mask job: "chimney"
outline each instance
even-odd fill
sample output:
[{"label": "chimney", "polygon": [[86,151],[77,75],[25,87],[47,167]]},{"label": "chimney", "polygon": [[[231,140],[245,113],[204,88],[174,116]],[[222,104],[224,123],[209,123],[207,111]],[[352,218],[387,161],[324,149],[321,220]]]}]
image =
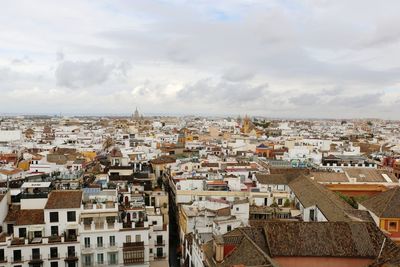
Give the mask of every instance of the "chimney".
[{"label": "chimney", "polygon": [[224,241],[222,235],[216,235],[214,239],[214,253],[216,262],[220,263],[221,262],[224,260]]}]

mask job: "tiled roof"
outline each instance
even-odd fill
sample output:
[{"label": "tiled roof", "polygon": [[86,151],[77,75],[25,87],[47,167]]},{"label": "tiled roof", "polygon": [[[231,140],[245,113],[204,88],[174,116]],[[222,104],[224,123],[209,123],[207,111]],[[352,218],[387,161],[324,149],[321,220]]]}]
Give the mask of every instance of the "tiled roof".
[{"label": "tiled roof", "polygon": [[44,224],[44,213],[43,209],[25,209],[23,210],[19,210],[17,213],[16,221],[16,225],[27,225]]},{"label": "tiled roof", "polygon": [[326,183],[331,182],[349,182],[349,181],[345,173],[331,172],[311,172],[310,176],[313,177],[318,182]]},{"label": "tiled roof", "polygon": [[82,191],[78,190],[55,190],[50,193],[48,200],[46,204],[45,209],[55,209],[80,208],[82,200]]},{"label": "tiled roof", "polygon": [[16,205],[14,204],[10,206],[6,217],[4,221],[7,222],[15,222],[17,218],[18,213],[20,209],[20,205]]},{"label": "tiled roof", "polygon": [[173,157],[167,156],[161,156],[155,159],[150,161],[150,163],[155,164],[162,164],[175,163],[176,161]]},{"label": "tiled roof", "polygon": [[269,174],[257,173],[256,176],[257,181],[262,184],[275,184],[283,185],[281,184],[287,185],[291,181],[298,177],[301,174],[295,173],[291,173],[285,174],[281,173],[277,174]]},{"label": "tiled roof", "polygon": [[353,208],[334,193],[306,176],[302,176],[289,183],[289,186],[304,207],[317,206],[318,208],[323,214],[328,221],[349,221],[350,219],[347,215],[345,211],[348,210],[352,210]]},{"label": "tiled roof", "polygon": [[349,177],[357,179],[357,182],[386,182],[384,175],[390,180],[395,183],[399,182],[398,181],[398,180],[393,173],[390,173],[386,171],[368,168],[344,168],[344,170]]},{"label": "tiled roof", "polygon": [[382,243],[385,238],[384,234],[378,229],[374,223],[354,222],[267,222],[264,228],[269,249],[272,257],[279,256],[285,256],[290,257],[294,256],[309,257],[360,257],[375,258],[378,256]]},{"label": "tiled roof", "polygon": [[361,204],[376,215],[381,218],[400,218],[400,187],[396,187],[386,191],[378,194],[362,202]]},{"label": "tiled roof", "polygon": [[229,247],[229,252],[224,256],[224,260],[218,263],[214,260],[213,241],[207,242],[204,246],[205,258],[209,266],[217,266],[230,267],[236,265],[245,264],[245,266],[278,266],[274,260],[275,257],[320,257],[361,258],[373,259],[373,263],[369,266],[399,266],[400,260],[400,248],[391,240],[387,238],[374,223],[364,222],[280,222],[266,221],[262,227],[247,227],[237,228],[221,236],[214,237],[217,243],[223,242],[225,252],[225,247]]}]

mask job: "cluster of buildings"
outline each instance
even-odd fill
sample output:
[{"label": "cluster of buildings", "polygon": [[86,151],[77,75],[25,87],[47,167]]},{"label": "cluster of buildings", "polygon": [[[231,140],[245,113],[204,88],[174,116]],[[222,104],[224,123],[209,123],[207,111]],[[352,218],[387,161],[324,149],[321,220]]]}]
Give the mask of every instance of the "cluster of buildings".
[{"label": "cluster of buildings", "polygon": [[267,120],[259,118],[144,117],[136,110],[132,117],[103,118],[93,117],[10,117],[0,119],[0,266],[184,266],[191,267],[224,266],[400,266],[400,183],[400,123],[377,120]]}]

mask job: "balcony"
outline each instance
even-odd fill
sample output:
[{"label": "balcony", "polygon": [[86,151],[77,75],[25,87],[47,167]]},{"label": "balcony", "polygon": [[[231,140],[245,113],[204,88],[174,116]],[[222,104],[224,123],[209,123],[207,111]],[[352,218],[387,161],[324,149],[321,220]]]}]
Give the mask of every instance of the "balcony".
[{"label": "balcony", "polygon": [[137,257],[133,258],[125,258],[124,261],[124,265],[140,264],[143,264],[144,262],[144,257]]},{"label": "balcony", "polygon": [[65,242],[75,242],[79,239],[76,238],[78,237],[74,235],[70,235],[65,237]]},{"label": "balcony", "polygon": [[154,256],[155,259],[165,259],[167,257],[166,253],[156,253]]},{"label": "balcony", "polygon": [[22,257],[11,257],[11,262],[14,263],[19,263],[24,261],[24,257],[20,256]]},{"label": "balcony", "polygon": [[25,243],[25,238],[13,238],[11,242],[12,247],[14,244],[15,246],[24,245]]},{"label": "balcony", "polygon": [[50,260],[59,259],[60,258],[60,254],[58,253],[54,253],[52,254],[48,254],[48,259]]},{"label": "balcony", "polygon": [[62,242],[62,237],[57,235],[53,235],[53,236],[48,237],[48,243],[58,243]]},{"label": "balcony", "polygon": [[48,197],[48,193],[46,192],[40,192],[36,193],[23,193],[19,196],[21,196],[21,199],[31,199],[46,198]]},{"label": "balcony", "polygon": [[78,259],[77,253],[75,252],[68,252],[67,254],[66,252],[65,261],[77,261]]},{"label": "balcony", "polygon": [[30,255],[30,258],[29,263],[31,264],[43,262],[42,255],[40,254],[32,254],[34,255]]},{"label": "balcony", "polygon": [[155,240],[154,242],[154,246],[165,246],[165,241],[163,240]]}]

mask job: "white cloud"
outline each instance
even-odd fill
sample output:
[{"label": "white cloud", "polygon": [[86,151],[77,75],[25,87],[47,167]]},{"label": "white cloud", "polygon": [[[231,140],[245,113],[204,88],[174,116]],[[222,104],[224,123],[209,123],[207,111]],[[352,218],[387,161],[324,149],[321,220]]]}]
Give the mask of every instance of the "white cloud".
[{"label": "white cloud", "polygon": [[[366,0],[344,1],[320,1],[316,0],[290,1],[225,0],[221,1],[124,1],[48,1],[33,2],[27,1],[14,1],[3,6],[0,21],[0,89],[3,95],[1,103],[9,112],[68,112],[74,104],[73,113],[130,113],[137,104],[145,112],[171,113],[234,114],[244,113],[275,116],[308,117],[312,116],[335,117],[357,116],[396,117],[396,112],[390,112],[399,97],[386,89],[397,90],[400,81],[399,18],[400,1],[392,0],[386,1],[384,6],[380,1]],[[16,96],[26,95],[30,91],[29,100],[18,101]]]}]

